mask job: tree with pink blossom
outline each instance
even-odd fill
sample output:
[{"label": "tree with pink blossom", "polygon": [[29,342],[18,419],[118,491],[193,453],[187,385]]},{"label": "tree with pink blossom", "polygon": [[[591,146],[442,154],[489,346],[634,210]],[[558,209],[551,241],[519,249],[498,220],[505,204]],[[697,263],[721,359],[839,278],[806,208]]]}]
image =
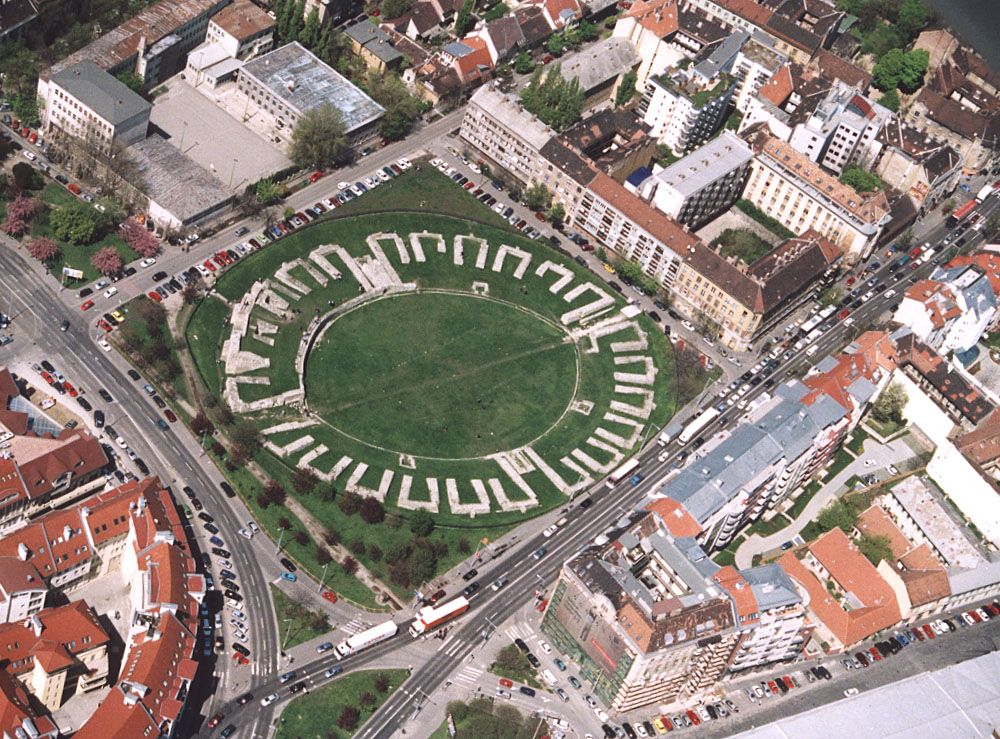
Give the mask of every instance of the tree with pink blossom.
[{"label": "tree with pink blossom", "polygon": [[0,225],[0,230],[10,236],[19,237],[28,231],[28,225],[24,220],[8,215]]},{"label": "tree with pink blossom", "polygon": [[133,220],[129,219],[119,228],[119,234],[133,250],[143,257],[152,257],[159,253],[160,249],[160,245],[155,236],[142,225]]},{"label": "tree with pink blossom", "polygon": [[60,249],[57,243],[53,239],[45,237],[38,237],[28,242],[26,246],[27,250],[32,257],[42,262],[48,262],[56,258],[60,253]]},{"label": "tree with pink blossom", "polygon": [[103,276],[112,276],[121,272],[123,264],[121,257],[113,247],[103,247],[96,252],[91,258],[91,263]]},{"label": "tree with pink blossom", "polygon": [[10,218],[30,223],[37,214],[38,202],[33,198],[20,194],[7,206],[6,215]]}]

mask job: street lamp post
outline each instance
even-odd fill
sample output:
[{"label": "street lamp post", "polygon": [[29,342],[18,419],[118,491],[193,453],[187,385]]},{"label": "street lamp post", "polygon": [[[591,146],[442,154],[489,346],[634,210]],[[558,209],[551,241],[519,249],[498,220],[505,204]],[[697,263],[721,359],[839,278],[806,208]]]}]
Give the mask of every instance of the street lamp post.
[{"label": "street lamp post", "polygon": [[283,535],[286,529],[284,528],[279,528],[279,539],[277,543],[276,554],[279,554],[281,550]]},{"label": "street lamp post", "polygon": [[329,565],[328,561],[324,566],[323,573],[320,579],[319,583],[318,592],[322,592],[324,587],[325,579],[326,578]]},{"label": "street lamp post", "polygon": [[291,624],[293,619],[289,618],[287,619],[283,619],[284,623],[288,624],[286,630],[284,639],[282,640],[281,651],[282,656],[287,656],[285,653],[285,648],[290,635]]}]

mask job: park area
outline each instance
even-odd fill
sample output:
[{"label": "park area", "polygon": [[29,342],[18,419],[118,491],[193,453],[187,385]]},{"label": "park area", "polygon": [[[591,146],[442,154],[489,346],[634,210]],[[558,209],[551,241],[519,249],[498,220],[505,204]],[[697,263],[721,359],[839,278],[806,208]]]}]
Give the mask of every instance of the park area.
[{"label": "park area", "polygon": [[[498,216],[436,171],[420,171],[418,167],[234,265],[195,308],[186,327],[186,342],[203,387],[193,394],[229,439],[211,451],[260,521],[275,538],[284,527],[284,551],[342,596],[369,608],[378,607],[369,590],[352,576],[362,568],[400,597],[489,544],[519,522],[565,503],[569,492],[604,476],[603,467],[627,456],[654,425],[666,423],[680,402],[674,352],[663,334],[647,317],[621,318],[624,301],[566,255],[512,231]],[[233,306],[242,303],[243,317],[231,321]]]}]

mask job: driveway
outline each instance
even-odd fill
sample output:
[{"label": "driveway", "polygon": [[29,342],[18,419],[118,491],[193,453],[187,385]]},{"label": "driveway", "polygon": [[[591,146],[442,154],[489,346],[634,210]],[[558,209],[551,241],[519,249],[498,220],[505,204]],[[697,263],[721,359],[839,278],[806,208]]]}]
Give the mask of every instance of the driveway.
[{"label": "driveway", "polygon": [[[807,504],[800,515],[789,525],[776,533],[765,537],[753,534],[740,546],[735,555],[737,568],[750,568],[755,555],[779,550],[783,543],[792,539],[804,529],[834,497],[838,497],[847,492],[846,481],[855,475],[874,473],[883,479],[887,476],[886,468],[891,464],[898,465],[905,460],[914,456],[914,452],[906,442],[903,436],[884,445],[870,438],[864,444],[863,453],[848,465],[818,491]],[[875,465],[865,466],[865,460],[875,460]]]}]

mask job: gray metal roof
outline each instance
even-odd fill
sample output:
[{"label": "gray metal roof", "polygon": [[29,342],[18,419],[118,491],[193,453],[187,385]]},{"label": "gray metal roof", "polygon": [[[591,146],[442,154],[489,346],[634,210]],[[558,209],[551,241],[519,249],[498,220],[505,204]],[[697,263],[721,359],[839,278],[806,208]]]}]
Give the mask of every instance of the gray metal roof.
[{"label": "gray metal roof", "polygon": [[630,41],[621,37],[609,37],[578,53],[561,65],[562,76],[567,80],[576,78],[585,92],[592,90],[628,71],[640,62],[641,58]]},{"label": "gray metal roof", "polygon": [[987,738],[1000,722],[1000,652],[993,652],[931,672],[926,672],[814,708],[735,735],[741,739],[797,739],[807,737],[850,737],[854,739],[885,739],[889,737],[918,737],[922,739]]},{"label": "gray metal roof", "polygon": [[743,31],[735,31],[717,44],[707,57],[698,63],[694,68],[694,73],[708,80],[712,80],[721,72],[728,72],[732,67],[737,55],[750,37],[750,33]]},{"label": "gray metal roof", "polygon": [[712,183],[751,161],[754,156],[752,148],[732,131],[724,130],[720,135],[705,144],[654,175],[658,187],[663,186],[672,188],[683,196],[689,196],[702,190]]},{"label": "gray metal roof", "polygon": [[115,125],[126,121],[144,112],[148,115],[152,105],[117,79],[91,61],[85,60],[72,65],[53,75],[51,80],[104,119]]},{"label": "gray metal roof", "polygon": [[791,579],[778,564],[772,563],[740,571],[740,573],[749,584],[757,602],[760,611],[764,611],[787,607],[802,601],[797,588]]},{"label": "gray metal roof", "polygon": [[348,134],[380,118],[386,111],[361,90],[298,43],[293,42],[246,63],[239,74],[251,76],[300,113],[313,109],[328,101],[340,113]]},{"label": "gray metal roof", "polygon": [[189,222],[231,198],[233,194],[227,190],[219,180],[160,136],[154,135],[127,148],[126,153],[137,168],[139,176],[135,180],[145,195],[183,222]]},{"label": "gray metal roof", "polygon": [[555,135],[554,131],[522,107],[517,98],[504,94],[490,85],[484,85],[474,93],[470,101],[486,110],[496,122],[527,142],[532,147],[539,151]]}]

